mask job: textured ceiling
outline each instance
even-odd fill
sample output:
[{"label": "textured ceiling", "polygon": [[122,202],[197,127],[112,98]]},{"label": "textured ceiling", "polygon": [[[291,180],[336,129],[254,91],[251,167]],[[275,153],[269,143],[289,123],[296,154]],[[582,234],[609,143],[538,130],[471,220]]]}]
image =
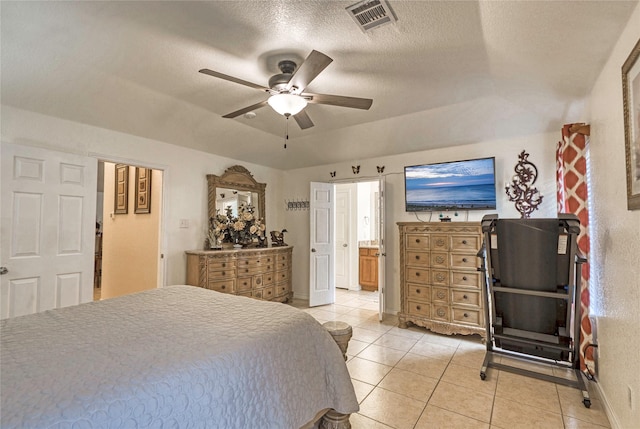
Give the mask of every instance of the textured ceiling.
[{"label": "textured ceiling", "polygon": [[[240,160],[282,169],[303,167],[558,130],[563,123],[584,119],[582,109],[593,84],[638,1],[389,1],[399,21],[364,34],[344,9],[355,2],[315,1],[107,2],[1,2],[1,100],[3,104],[227,156]],[[306,110],[316,126],[303,131],[290,120],[288,149],[283,149],[286,120],[267,107],[257,110],[255,118],[224,119],[220,116],[266,99],[265,92],[197,73],[203,67],[266,86],[280,59],[303,60],[314,48],[335,60],[306,88],[310,92],[372,98],[374,104],[368,111],[323,105],[309,105]]]}]

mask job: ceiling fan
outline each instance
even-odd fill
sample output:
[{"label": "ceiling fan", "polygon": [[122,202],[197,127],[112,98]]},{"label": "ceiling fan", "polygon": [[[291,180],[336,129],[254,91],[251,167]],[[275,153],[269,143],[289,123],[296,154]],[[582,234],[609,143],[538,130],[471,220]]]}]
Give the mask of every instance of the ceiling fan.
[{"label": "ceiling fan", "polygon": [[334,60],[321,52],[313,50],[299,66],[292,60],[282,60],[278,64],[281,73],[273,76],[269,79],[268,87],[261,86],[238,78],[207,69],[202,69],[198,72],[267,92],[271,95],[268,99],[222,116],[226,118],[234,118],[262,107],[268,104],[277,112],[286,117],[293,116],[302,130],[315,126],[304,109],[308,103],[315,104],[323,104],[367,110],[371,107],[373,100],[362,98],[312,93],[305,93],[304,89]]}]

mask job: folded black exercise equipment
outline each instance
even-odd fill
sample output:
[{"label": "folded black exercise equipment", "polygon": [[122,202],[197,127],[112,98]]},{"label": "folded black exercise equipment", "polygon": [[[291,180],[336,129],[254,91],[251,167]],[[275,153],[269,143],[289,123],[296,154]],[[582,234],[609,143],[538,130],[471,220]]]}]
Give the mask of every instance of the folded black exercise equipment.
[{"label": "folded black exercise equipment", "polygon": [[[487,215],[482,219],[483,247],[478,255],[484,259],[480,270],[484,271],[485,289],[483,294],[487,336],[485,358],[479,377],[484,380],[489,367],[577,388],[582,392],[584,405],[589,408],[591,403],[580,366],[580,323],[581,319],[580,294],[581,264],[587,261],[579,253],[577,246],[577,237],[580,231],[579,219],[575,215],[559,214],[558,218],[542,219],[498,219],[498,215]],[[493,358],[500,355],[525,360],[535,361],[574,370],[576,381],[496,362]]]}]

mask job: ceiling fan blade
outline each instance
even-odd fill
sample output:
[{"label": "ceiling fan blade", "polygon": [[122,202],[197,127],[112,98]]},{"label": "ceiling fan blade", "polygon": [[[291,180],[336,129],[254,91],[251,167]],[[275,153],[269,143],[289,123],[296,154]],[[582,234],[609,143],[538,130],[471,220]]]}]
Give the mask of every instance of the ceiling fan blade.
[{"label": "ceiling fan blade", "polygon": [[267,103],[267,99],[258,103],[230,113],[223,116],[223,118],[234,118],[257,109],[263,107],[268,104]]},{"label": "ceiling fan blade", "polygon": [[298,113],[298,114],[294,115],[294,118],[301,129],[306,129],[314,126],[314,124],[304,109]]},{"label": "ceiling fan blade", "polygon": [[309,84],[315,78],[333,61],[330,57],[318,51],[313,50],[309,55],[294,73],[290,80],[287,84],[286,89],[290,91],[293,87],[297,87],[296,94],[302,92]]},{"label": "ceiling fan blade", "polygon": [[198,72],[205,74],[222,79],[236,83],[256,89],[262,90],[264,91],[268,91],[268,88],[231,76],[227,75],[208,69],[202,69]]},{"label": "ceiling fan blade", "polygon": [[305,93],[307,94],[300,94],[307,99],[308,103],[315,104],[322,104],[367,110],[371,107],[373,100],[371,99],[353,97],[322,94],[317,94]]}]

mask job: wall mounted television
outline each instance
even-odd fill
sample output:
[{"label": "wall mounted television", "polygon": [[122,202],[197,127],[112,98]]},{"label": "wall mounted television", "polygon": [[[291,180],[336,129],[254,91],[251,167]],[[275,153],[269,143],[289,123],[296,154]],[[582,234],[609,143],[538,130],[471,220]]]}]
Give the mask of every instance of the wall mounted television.
[{"label": "wall mounted television", "polygon": [[481,210],[496,209],[495,168],[495,157],[409,166],[405,166],[404,172],[405,182],[405,200],[407,212],[457,210]]}]

